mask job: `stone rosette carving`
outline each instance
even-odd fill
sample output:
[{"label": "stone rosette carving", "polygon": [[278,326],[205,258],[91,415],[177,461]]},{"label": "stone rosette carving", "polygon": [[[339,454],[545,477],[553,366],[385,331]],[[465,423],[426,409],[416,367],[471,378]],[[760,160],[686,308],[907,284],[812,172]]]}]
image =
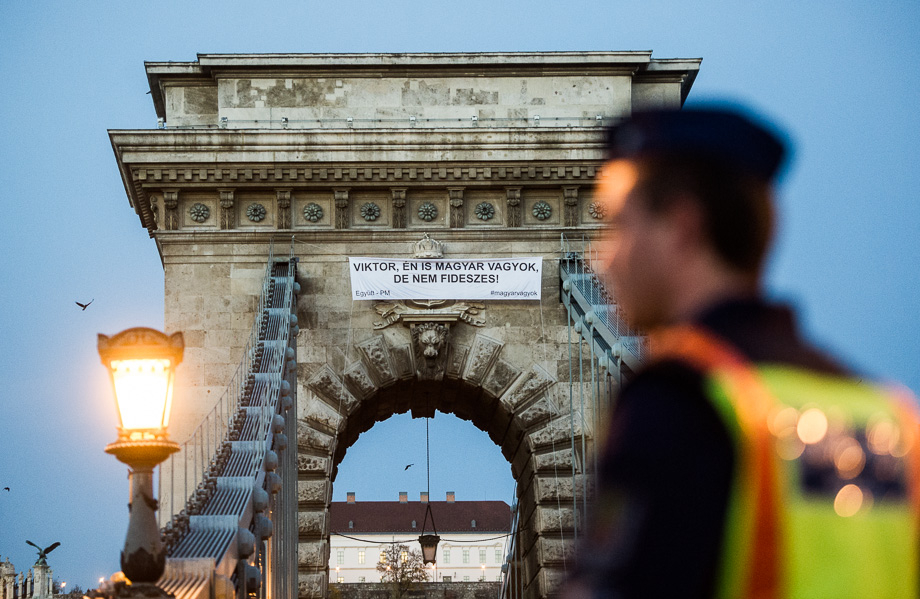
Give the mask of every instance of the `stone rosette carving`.
[{"label": "stone rosette carving", "polygon": [[266,209],[262,204],[258,203],[253,203],[248,206],[246,213],[248,219],[252,222],[260,222],[265,219],[267,213]]},{"label": "stone rosette carving", "polygon": [[533,216],[542,221],[548,219],[552,214],[552,206],[548,203],[544,201],[540,201],[535,203],[532,209]]},{"label": "stone rosette carving", "polygon": [[210,211],[209,207],[202,203],[195,203],[189,207],[189,216],[194,221],[200,223],[207,221],[210,216]]},{"label": "stone rosette carving", "polygon": [[589,205],[588,210],[591,217],[596,220],[600,220],[606,217],[608,212],[606,206],[600,202],[594,201]]},{"label": "stone rosette carving", "polygon": [[410,325],[411,335],[413,344],[416,367],[419,380],[439,380],[443,378],[448,350],[449,325],[444,323],[427,322]]},{"label": "stone rosette carving", "polygon": [[324,212],[321,206],[315,203],[310,203],[304,206],[303,213],[305,220],[316,223],[324,217]]},{"label": "stone rosette carving", "polygon": [[495,214],[495,208],[491,203],[487,202],[481,202],[475,206],[474,211],[476,217],[483,221],[487,221],[493,218]]},{"label": "stone rosette carving", "polygon": [[418,215],[420,219],[426,222],[431,222],[437,217],[438,213],[438,209],[433,203],[429,202],[425,202],[419,206],[418,211]]},{"label": "stone rosette carving", "polygon": [[371,222],[375,220],[380,217],[381,213],[381,209],[376,203],[372,202],[367,202],[361,206],[360,212],[362,217],[365,221]]}]

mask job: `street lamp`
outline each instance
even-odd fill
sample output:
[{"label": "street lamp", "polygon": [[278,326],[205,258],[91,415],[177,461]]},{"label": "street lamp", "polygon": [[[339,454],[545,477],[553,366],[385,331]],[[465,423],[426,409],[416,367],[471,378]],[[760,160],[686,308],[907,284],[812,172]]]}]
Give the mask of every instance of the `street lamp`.
[{"label": "street lamp", "polygon": [[154,584],[165,569],[165,553],[155,518],[157,502],[153,495],[153,468],[179,449],[179,445],[168,439],[167,432],[175,367],[182,361],[184,342],[181,332],[169,336],[152,329],[139,327],[125,330],[111,337],[99,334],[98,349],[103,364],[108,368],[113,385],[119,420],[117,441],[106,446],[105,451],[129,466],[130,495],[128,531],[120,562],[122,571],[132,584]]}]

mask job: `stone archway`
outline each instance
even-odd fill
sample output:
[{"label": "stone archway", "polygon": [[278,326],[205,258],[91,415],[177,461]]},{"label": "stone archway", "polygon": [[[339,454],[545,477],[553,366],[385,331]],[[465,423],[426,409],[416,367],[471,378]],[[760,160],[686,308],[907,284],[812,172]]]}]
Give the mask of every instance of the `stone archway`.
[{"label": "stone archway", "polygon": [[573,452],[571,426],[567,406],[560,401],[555,377],[536,361],[523,362],[501,341],[485,334],[458,318],[452,323],[442,314],[438,320],[424,320],[423,313],[385,330],[372,333],[351,345],[352,360],[346,360],[340,373],[327,363],[315,369],[307,381],[300,400],[298,440],[299,557],[298,566],[300,597],[324,597],[328,578],[328,513],[334,474],[348,447],[377,422],[410,409],[415,417],[433,415],[436,409],[469,420],[499,445],[518,484],[520,519],[521,572],[526,597],[548,597],[558,585],[573,549],[572,533],[576,516],[572,503],[573,484],[581,485],[582,472],[572,477]]}]

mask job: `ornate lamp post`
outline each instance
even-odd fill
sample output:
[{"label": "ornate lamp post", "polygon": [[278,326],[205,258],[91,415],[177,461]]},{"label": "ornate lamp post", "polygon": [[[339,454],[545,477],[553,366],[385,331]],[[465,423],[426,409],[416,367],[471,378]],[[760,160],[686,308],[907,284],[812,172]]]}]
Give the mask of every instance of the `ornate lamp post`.
[{"label": "ornate lamp post", "polygon": [[165,566],[165,553],[155,518],[157,502],[153,495],[153,468],[179,449],[179,445],[168,439],[167,432],[175,367],[182,361],[184,342],[181,332],[169,336],[152,329],[140,327],[123,331],[111,337],[99,334],[98,349],[102,362],[108,369],[112,380],[119,418],[118,440],[106,446],[105,451],[129,466],[130,495],[128,532],[120,560],[122,571],[132,584],[154,584],[163,573]]}]

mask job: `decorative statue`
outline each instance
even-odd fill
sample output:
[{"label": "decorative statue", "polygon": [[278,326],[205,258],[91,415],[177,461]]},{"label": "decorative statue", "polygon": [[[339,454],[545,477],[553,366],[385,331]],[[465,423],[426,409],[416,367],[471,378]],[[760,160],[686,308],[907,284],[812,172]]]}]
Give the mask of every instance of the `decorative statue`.
[{"label": "decorative statue", "polygon": [[61,544],[60,542],[56,542],[47,547],[43,549],[38,545],[26,539],[26,543],[34,547],[38,550],[38,558],[35,564],[36,565],[48,566],[46,559],[47,555]]}]

